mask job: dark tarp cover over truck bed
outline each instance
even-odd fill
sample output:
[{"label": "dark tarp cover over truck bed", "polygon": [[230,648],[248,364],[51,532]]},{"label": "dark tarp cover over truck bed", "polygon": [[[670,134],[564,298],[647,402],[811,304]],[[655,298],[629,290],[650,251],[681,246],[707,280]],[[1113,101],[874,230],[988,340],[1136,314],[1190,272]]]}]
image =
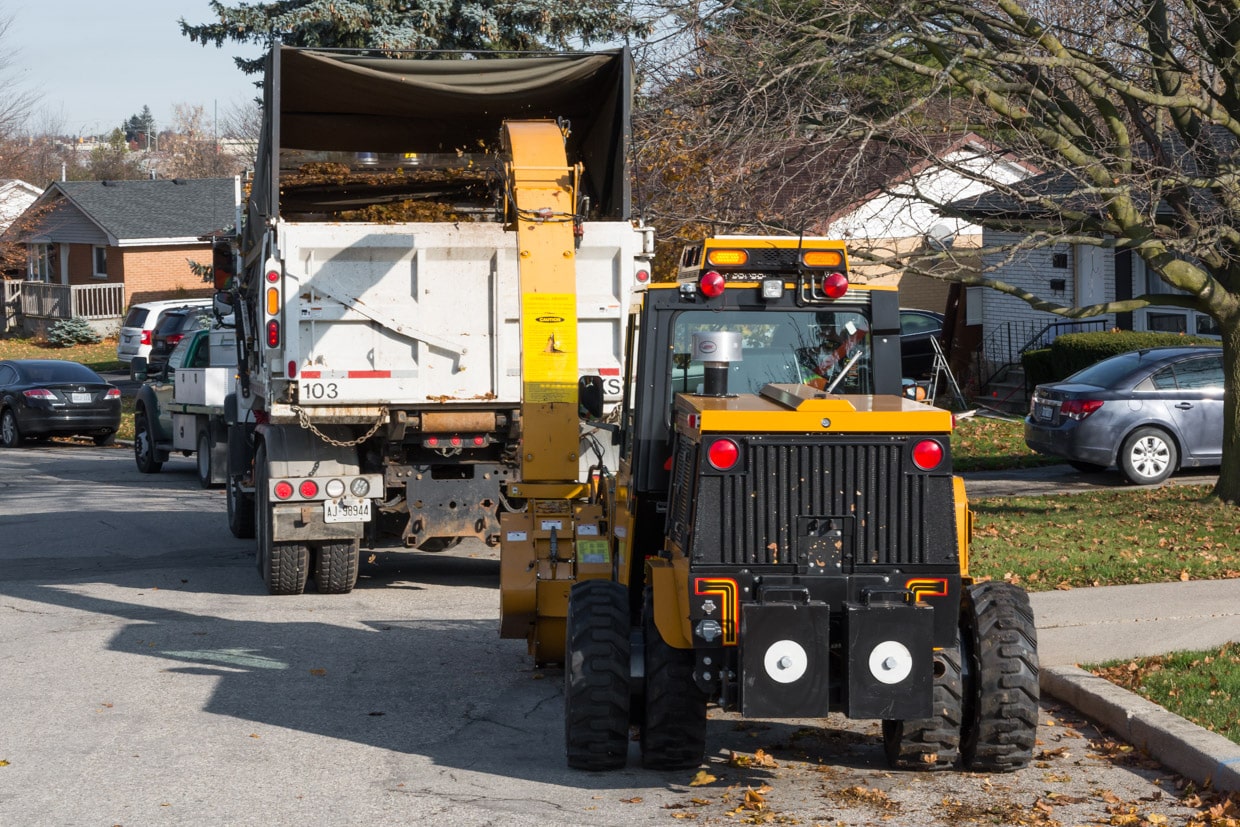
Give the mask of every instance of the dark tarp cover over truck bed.
[{"label": "dark tarp cover over truck bed", "polygon": [[627,50],[582,54],[546,54],[492,57],[481,54],[468,59],[426,52],[424,57],[378,57],[366,52],[278,47],[268,56],[263,127],[250,203],[250,227],[257,229],[278,213],[279,151],[378,153],[453,153],[498,145],[502,122],[507,119],[565,119],[572,126],[568,141],[568,160],[585,164],[582,191],[590,200],[593,219],[627,219],[630,214],[630,189],[626,159],[631,93],[631,61]]}]

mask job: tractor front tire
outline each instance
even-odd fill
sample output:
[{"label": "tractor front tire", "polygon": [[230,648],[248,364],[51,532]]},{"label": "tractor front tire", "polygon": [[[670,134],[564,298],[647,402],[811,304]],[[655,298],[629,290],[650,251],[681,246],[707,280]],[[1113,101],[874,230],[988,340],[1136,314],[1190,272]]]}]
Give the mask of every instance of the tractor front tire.
[{"label": "tractor front tire", "polygon": [[959,759],[964,688],[960,647],[958,639],[955,648],[935,652],[932,695],[933,713],[931,718],[911,720],[883,720],[882,727],[885,751],[888,762],[893,768],[935,771],[951,768]]},{"label": "tractor front tire", "polygon": [[654,621],[652,589],[646,588],[644,597],[643,618],[645,673],[644,708],[640,744],[643,767],[655,770],[677,770],[695,768],[702,763],[705,751],[707,698],[694,681],[695,656],[693,649],[680,649],[670,646],[661,636]]},{"label": "tractor front tire", "polygon": [[985,582],[968,587],[963,598],[961,635],[966,661],[965,706],[961,740],[961,760],[966,769],[981,772],[1009,772],[1025,767],[1032,758],[1039,710],[1039,675],[1035,624],[1027,594],[1020,588],[1005,582]]},{"label": "tractor front tire", "polygon": [[576,582],[570,590],[566,626],[564,723],[568,766],[575,769],[598,771],[622,768],[626,764],[629,737],[630,689],[630,622],[628,589],[616,581],[594,579]]}]

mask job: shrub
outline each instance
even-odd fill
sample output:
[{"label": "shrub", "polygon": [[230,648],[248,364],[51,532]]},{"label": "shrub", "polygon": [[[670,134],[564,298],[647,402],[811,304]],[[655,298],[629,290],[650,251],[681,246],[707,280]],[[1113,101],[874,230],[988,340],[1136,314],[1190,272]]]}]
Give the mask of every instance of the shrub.
[{"label": "shrub", "polygon": [[1218,346],[1220,342],[1207,338],[1180,334],[1126,331],[1109,331],[1066,334],[1057,338],[1049,348],[1027,352],[1021,356],[1029,385],[1059,381],[1084,368],[1112,355],[1153,347],[1201,345],[1206,346]]},{"label": "shrub", "polygon": [[47,340],[53,347],[67,347],[77,344],[94,344],[102,341],[102,337],[95,331],[85,319],[78,317],[57,321],[48,329]]}]

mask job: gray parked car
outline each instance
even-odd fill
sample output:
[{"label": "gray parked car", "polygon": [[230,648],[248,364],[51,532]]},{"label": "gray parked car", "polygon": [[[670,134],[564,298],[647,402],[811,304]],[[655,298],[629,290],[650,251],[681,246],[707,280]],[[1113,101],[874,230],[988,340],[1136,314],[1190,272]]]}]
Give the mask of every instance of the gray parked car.
[{"label": "gray parked car", "polygon": [[1120,354],[1100,361],[1057,383],[1036,386],[1024,429],[1026,444],[1036,452],[1063,458],[1080,471],[1100,471],[1115,464],[1132,484],[1157,484],[1181,467],[1214,466],[1221,464],[1222,452],[1224,374],[1221,349],[1209,347],[1160,347]]}]

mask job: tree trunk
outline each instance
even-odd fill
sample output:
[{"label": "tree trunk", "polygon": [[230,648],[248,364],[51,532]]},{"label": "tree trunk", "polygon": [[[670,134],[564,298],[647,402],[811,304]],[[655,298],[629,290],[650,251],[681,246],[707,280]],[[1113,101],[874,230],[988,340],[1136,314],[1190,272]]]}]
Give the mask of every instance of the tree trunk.
[{"label": "tree trunk", "polygon": [[1233,317],[1220,321],[1223,349],[1223,362],[1225,377],[1222,465],[1214,493],[1224,502],[1234,506],[1240,505],[1240,319]]}]

